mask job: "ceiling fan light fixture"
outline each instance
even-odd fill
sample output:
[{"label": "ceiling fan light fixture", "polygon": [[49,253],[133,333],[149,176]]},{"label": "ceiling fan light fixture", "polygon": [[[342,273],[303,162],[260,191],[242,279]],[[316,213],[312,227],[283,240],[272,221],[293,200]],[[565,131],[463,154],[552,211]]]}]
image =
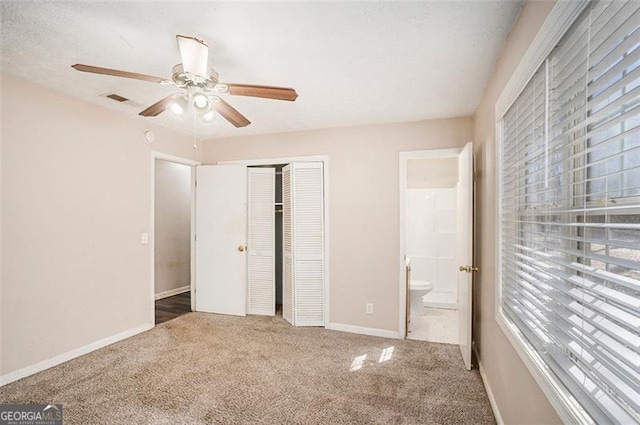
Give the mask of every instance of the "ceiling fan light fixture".
[{"label": "ceiling fan light fixture", "polygon": [[169,108],[174,114],[179,116],[184,114],[184,113],[187,108],[187,101],[185,97],[183,96],[177,96],[171,103],[169,107]]},{"label": "ceiling fan light fixture", "polygon": [[193,107],[199,110],[203,110],[206,109],[209,105],[209,101],[206,95],[202,94],[203,93],[198,93],[193,96]]},{"label": "ceiling fan light fixture", "polygon": [[172,103],[170,106],[170,110],[175,114],[177,115],[181,115],[184,113],[184,109],[182,109],[182,107],[176,103]]},{"label": "ceiling fan light fixture", "polygon": [[215,111],[212,109],[205,113],[206,114],[202,115],[202,119],[207,122],[212,122],[215,117]]}]

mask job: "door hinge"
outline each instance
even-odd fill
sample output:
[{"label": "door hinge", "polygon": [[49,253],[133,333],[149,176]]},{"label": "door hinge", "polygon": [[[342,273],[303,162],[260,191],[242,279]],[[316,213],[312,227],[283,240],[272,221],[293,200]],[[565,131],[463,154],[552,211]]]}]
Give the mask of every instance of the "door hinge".
[{"label": "door hinge", "polygon": [[479,268],[476,266],[459,266],[459,271],[464,272],[470,273],[479,271]]}]

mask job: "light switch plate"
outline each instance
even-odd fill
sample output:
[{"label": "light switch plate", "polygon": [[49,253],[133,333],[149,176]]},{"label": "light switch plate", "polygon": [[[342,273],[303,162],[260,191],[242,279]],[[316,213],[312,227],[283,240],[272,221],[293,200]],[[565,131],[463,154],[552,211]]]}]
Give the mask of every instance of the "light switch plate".
[{"label": "light switch plate", "polygon": [[141,243],[144,244],[148,244],[149,240],[149,238],[148,233],[142,233],[141,236]]}]

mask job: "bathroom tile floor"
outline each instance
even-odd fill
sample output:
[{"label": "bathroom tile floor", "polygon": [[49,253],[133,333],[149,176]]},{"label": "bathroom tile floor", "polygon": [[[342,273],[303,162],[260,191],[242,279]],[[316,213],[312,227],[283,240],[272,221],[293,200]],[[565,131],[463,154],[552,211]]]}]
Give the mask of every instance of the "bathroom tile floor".
[{"label": "bathroom tile floor", "polygon": [[408,339],[451,344],[458,344],[458,311],[445,309],[431,308],[424,308],[424,315],[412,315],[410,319]]}]

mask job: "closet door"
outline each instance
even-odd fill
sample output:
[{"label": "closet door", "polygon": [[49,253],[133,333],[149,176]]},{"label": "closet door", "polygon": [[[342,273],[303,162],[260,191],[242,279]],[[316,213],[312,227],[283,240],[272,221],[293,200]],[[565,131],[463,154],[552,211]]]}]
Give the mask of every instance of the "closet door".
[{"label": "closet door", "polygon": [[292,217],[292,193],[291,166],[287,165],[283,169],[282,181],[283,210],[283,289],[282,300],[283,318],[293,325],[295,325],[294,318],[294,312],[295,302],[293,290],[293,260],[292,256],[293,252]]},{"label": "closet door", "polygon": [[[284,304],[292,297],[291,308],[292,321],[286,318],[296,326],[324,326],[324,207],[323,164],[319,162],[292,163],[282,171],[289,174],[288,178],[283,174],[283,181],[286,188],[288,179],[290,188],[283,193],[285,241],[285,282],[283,302],[283,314],[285,310]],[[287,257],[291,259],[290,270],[287,270]],[[291,281],[290,287],[287,281],[290,275]],[[290,198],[286,199],[288,191]],[[286,293],[291,289],[291,294]]]},{"label": "closet door", "polygon": [[248,215],[247,219],[248,255],[247,267],[248,287],[247,310],[248,314],[263,315],[275,315],[275,168],[248,168]]}]

